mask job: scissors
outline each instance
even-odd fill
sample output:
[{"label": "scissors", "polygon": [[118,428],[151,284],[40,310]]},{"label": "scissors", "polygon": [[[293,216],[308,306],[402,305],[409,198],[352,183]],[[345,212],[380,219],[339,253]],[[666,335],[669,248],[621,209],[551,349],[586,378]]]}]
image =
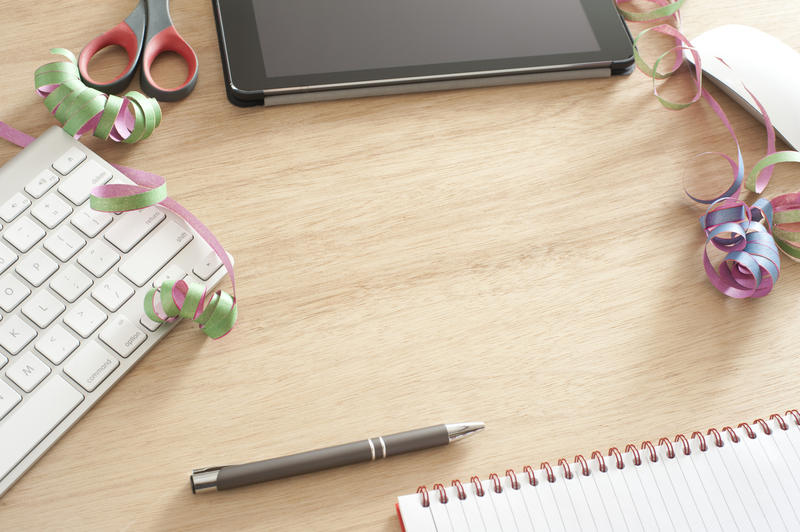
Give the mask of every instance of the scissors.
[{"label": "scissors", "polygon": [[[141,59],[142,66],[140,80],[141,87],[145,93],[162,101],[175,101],[186,97],[194,88],[198,75],[198,62],[197,55],[187,42],[180,36],[173,25],[169,11],[169,0],[139,0],[138,4],[128,17],[108,31],[94,38],[84,47],[79,56],[78,65],[81,76],[86,84],[98,90],[109,93],[119,92],[128,86]],[[104,83],[93,80],[88,72],[89,61],[98,51],[112,45],[121,46],[127,53],[129,62],[124,72],[110,82]],[[188,73],[183,85],[173,89],[167,89],[160,86],[152,79],[151,66],[158,55],[168,51],[174,52],[181,56],[188,66]]]}]

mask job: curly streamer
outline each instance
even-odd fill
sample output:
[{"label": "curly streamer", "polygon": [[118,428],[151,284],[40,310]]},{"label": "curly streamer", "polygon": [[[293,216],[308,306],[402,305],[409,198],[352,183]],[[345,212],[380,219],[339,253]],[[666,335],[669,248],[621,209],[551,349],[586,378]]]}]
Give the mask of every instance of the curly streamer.
[{"label": "curly streamer", "polygon": [[188,283],[183,280],[175,281],[166,281],[158,288],[153,288],[146,294],[144,306],[145,312],[150,319],[157,322],[169,322],[182,318],[190,319],[198,323],[202,331],[208,336],[215,339],[220,338],[232,330],[237,317],[237,308],[235,300],[232,296],[223,291],[216,291],[206,303],[206,290],[205,285],[198,283]]},{"label": "curly streamer", "polygon": [[[699,219],[706,236],[703,261],[708,278],[714,287],[725,295],[736,298],[763,297],[769,293],[778,279],[780,271],[780,250],[795,260],[800,260],[800,193],[782,195],[770,200],[760,198],[750,206],[738,199],[743,189],[761,194],[769,182],[776,164],[790,162],[800,163],[800,153],[793,151],[776,151],[774,129],[766,111],[756,97],[745,87],[763,116],[767,135],[766,155],[758,161],[746,177],[741,149],[733,128],[719,104],[702,86],[701,58],[690,42],[677,28],[680,24],[680,8],[685,0],[648,0],[659,7],[646,12],[627,11],[620,6],[631,0],[616,0],[617,9],[626,20],[636,22],[655,22],[673,17],[675,25],[664,23],[642,30],[634,40],[633,49],[636,64],[643,73],[652,78],[654,94],[663,106],[672,110],[682,109],[704,99],[720,119],[734,140],[738,152],[736,160],[722,153],[715,153],[727,160],[733,171],[733,181],[726,191],[714,198],[698,198],[685,191],[688,197],[698,203],[709,205],[705,215]],[[655,83],[674,75],[683,63],[685,53],[690,53],[695,64],[694,81],[696,88],[695,96],[687,102],[672,102],[659,95]],[[652,30],[673,38],[675,45],[657,58],[652,67],[643,60],[638,50],[639,40]],[[709,244],[726,253],[721,263],[715,268],[708,255]],[[672,53],[676,54],[675,62],[663,73],[658,71],[659,63]],[[715,58],[727,65],[722,58]]]},{"label": "curly streamer", "polygon": [[773,235],[779,248],[794,260],[800,260],[800,193],[790,193],[775,197],[771,201],[774,212],[774,222]]},{"label": "curly streamer", "polygon": [[162,116],[160,107],[157,101],[136,91],[129,91],[121,98],[114,95],[109,95],[87,86],[81,80],[76,59],[73,53],[63,48],[53,48],[51,53],[65,57],[68,61],[57,61],[46,64],[36,70],[34,77],[36,93],[44,98],[45,105],[69,134],[78,137],[90,131],[98,138],[120,142],[133,143],[148,137],[160,123]]},{"label": "curly streamer", "polygon": [[164,178],[151,173],[119,165],[113,165],[136,184],[112,184],[97,186],[92,189],[90,197],[90,207],[94,210],[106,212],[121,212],[146,208],[157,204],[174,212],[190,225],[209,245],[220,259],[227,271],[232,285],[233,296],[221,290],[213,293],[207,301],[206,285],[199,283],[188,283],[184,281],[166,281],[146,294],[144,301],[144,311],[151,320],[158,322],[171,322],[183,317],[197,322],[204,333],[215,340],[231,331],[237,319],[238,311],[235,295],[235,280],[232,262],[222,246],[210,230],[188,210],[173,199],[167,196]]},{"label": "curly streamer", "polygon": [[[700,221],[706,236],[706,242],[703,260],[705,269],[712,284],[725,295],[736,298],[763,297],[769,293],[778,279],[780,270],[780,257],[777,244],[770,231],[773,221],[773,205],[765,199],[759,199],[750,207],[742,201],[730,198],[725,198],[712,204]],[[727,253],[720,265],[715,269],[708,254],[709,243]]]}]

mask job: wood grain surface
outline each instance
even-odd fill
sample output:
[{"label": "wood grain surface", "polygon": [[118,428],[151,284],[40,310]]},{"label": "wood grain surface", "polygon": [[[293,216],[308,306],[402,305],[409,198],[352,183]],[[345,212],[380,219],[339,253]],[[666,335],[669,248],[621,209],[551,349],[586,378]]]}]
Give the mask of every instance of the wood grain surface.
[{"label": "wood grain surface", "polygon": [[[185,322],[162,342],[0,500],[0,530],[399,530],[393,507],[396,497],[425,484],[490,473],[654,438],[745,421],[799,406],[797,301],[800,267],[787,259],[775,292],[760,300],[735,301],[718,294],[706,279],[701,260],[703,237],[696,219],[702,212],[686,200],[681,187],[684,174],[710,180],[728,169],[693,160],[700,151],[736,152],[730,137],[706,105],[670,113],[654,100],[650,79],[638,72],[629,77],[396,96],[268,108],[237,109],[226,100],[210,1],[173,0],[174,24],[200,55],[200,76],[195,92],[183,102],[163,104],[164,122],[150,139],[129,147],[85,137],[85,144],[111,162],[149,170],[167,177],[171,194],[204,221],[236,258],[241,317],[233,334],[215,343]],[[51,59],[48,48],[65,47],[77,52],[92,36],[125,18],[135,2],[22,2],[0,0],[0,119],[36,136],[55,123],[33,91],[33,70]],[[187,478],[191,468],[260,459],[437,423],[484,420],[488,430],[458,445],[227,492],[192,495]],[[720,2],[689,0],[684,9],[684,32],[690,37],[723,23],[745,23],[769,32],[800,50],[800,3],[793,0]],[[764,154],[764,128],[726,97],[718,96],[739,135],[748,166]],[[797,168],[778,168],[766,196],[799,189]],[[18,149],[0,141],[0,161],[6,162]],[[177,63],[167,59],[156,67],[163,76]],[[97,68],[120,58],[108,53]]]}]

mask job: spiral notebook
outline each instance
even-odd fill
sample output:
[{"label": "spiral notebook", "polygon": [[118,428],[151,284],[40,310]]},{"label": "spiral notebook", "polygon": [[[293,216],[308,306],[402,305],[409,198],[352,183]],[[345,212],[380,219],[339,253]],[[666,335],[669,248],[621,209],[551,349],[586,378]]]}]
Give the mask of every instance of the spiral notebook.
[{"label": "spiral notebook", "polygon": [[526,465],[520,473],[509,469],[503,475],[491,474],[488,479],[473,478],[468,482],[453,481],[450,485],[435,484],[432,488],[420,487],[416,493],[399,497],[396,507],[404,532],[578,530],[800,530],[800,413],[794,409],[783,416],[774,414],[767,420],[757,419],[752,423],[684,435],[629,445],[622,451],[613,447],[605,455],[596,450],[587,458],[579,454],[572,462],[561,458],[554,466],[546,462],[536,470]]}]

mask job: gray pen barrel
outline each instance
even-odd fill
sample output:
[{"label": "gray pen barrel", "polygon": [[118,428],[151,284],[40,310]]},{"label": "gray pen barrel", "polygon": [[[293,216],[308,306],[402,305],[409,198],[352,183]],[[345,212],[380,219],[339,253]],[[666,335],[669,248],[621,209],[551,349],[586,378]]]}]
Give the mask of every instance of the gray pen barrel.
[{"label": "gray pen barrel", "polygon": [[447,429],[445,425],[438,425],[430,427],[403,432],[383,437],[385,442],[387,451],[386,456],[396,455],[425,449],[437,446],[445,445],[449,443],[449,437]]},{"label": "gray pen barrel", "polygon": [[269,481],[382,458],[389,456],[420,450],[449,443],[449,437],[445,424],[351,443],[245,464],[221,467],[217,479],[217,489],[222,490],[234,488],[256,483]]},{"label": "gray pen barrel", "polygon": [[233,488],[322,470],[371,460],[370,446],[366,440],[345,444],[247,464],[227,466],[220,469],[217,482],[217,489],[221,490]]}]

